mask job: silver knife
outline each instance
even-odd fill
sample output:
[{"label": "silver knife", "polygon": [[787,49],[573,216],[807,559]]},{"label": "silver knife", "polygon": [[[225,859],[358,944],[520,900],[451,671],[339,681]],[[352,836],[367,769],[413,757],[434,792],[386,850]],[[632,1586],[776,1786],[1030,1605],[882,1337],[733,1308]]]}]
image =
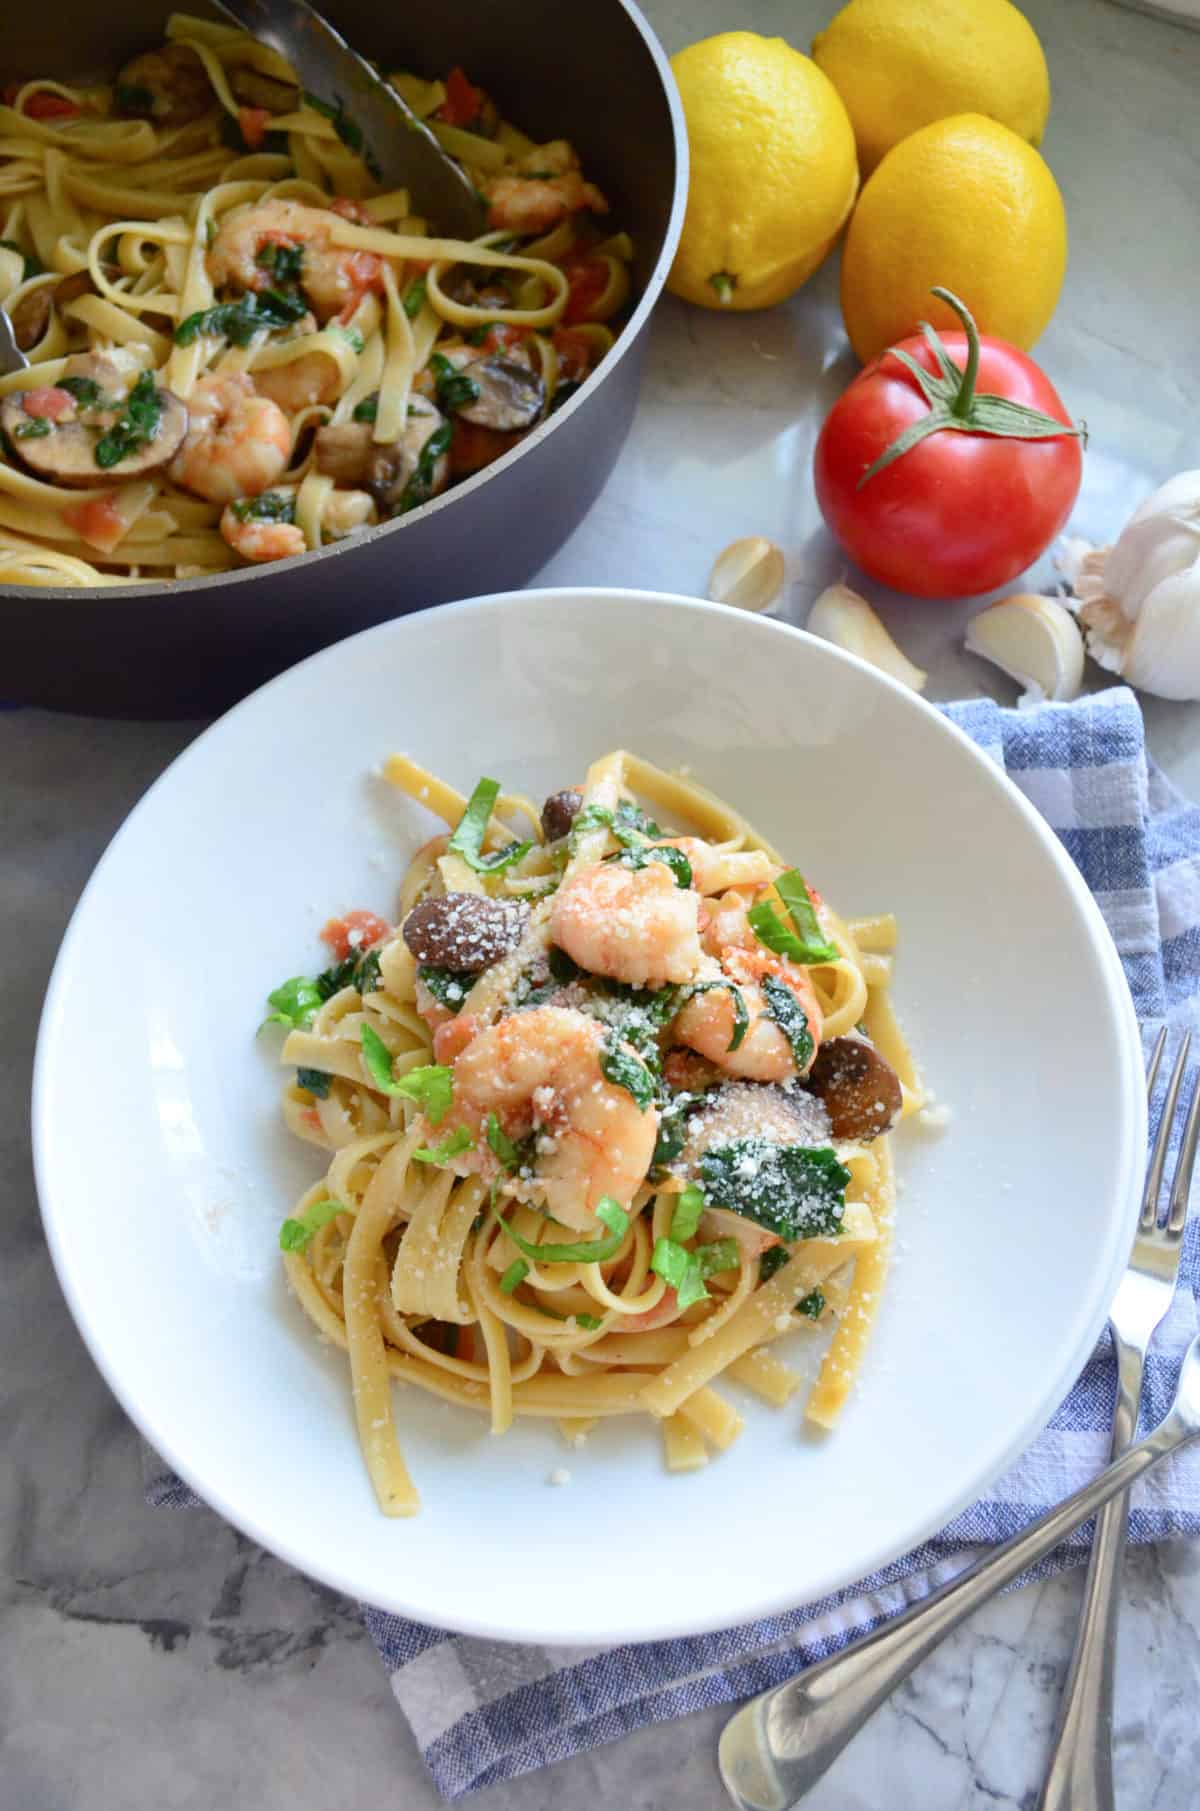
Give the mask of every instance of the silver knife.
[{"label": "silver knife", "polygon": [[486,228],[486,207],[461,168],[443,151],[433,133],[380,76],[306,0],[213,0],[219,10],[261,42],[278,52],[294,69],[304,94],[328,114],[343,141],[360,153],[375,179],[385,188],[408,189],[415,212],[426,218],[439,234],[467,239],[478,237]]}]

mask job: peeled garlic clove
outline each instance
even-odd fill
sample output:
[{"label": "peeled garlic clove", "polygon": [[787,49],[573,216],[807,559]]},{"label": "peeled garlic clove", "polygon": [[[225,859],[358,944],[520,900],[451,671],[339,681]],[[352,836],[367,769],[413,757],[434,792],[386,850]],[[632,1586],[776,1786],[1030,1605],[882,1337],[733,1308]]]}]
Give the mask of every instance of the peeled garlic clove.
[{"label": "peeled garlic clove", "polygon": [[765,611],[781,592],[785,577],[784,557],[777,545],[764,537],[750,536],[731,542],[717,558],[710,574],[706,595],[712,601],[755,612]]},{"label": "peeled garlic clove", "polygon": [[857,656],[915,691],[923,691],[928,674],[909,661],[892,639],[884,625],[865,599],[843,583],[825,589],[815,601],[806,624],[809,631]]},{"label": "peeled garlic clove", "polygon": [[1078,697],[1083,675],[1085,643],[1073,616],[1058,599],[1034,594],[1015,594],[982,611],[968,624],[966,649],[991,661],[1026,688],[1017,702],[1021,708],[1047,700],[1064,701]]}]

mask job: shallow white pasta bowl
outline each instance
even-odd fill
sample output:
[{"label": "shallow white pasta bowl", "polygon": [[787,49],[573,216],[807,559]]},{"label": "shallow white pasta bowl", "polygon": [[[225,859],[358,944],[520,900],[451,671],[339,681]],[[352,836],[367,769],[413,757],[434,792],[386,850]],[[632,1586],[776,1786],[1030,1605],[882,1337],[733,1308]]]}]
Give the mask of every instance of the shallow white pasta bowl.
[{"label": "shallow white pasta bowl", "polygon": [[[320,653],[250,697],[189,748],[139,804],[98,867],[68,931],[46,1001],[37,1058],[33,1129],[46,1234],[68,1302],[98,1365],[141,1431],[213,1507],[287,1560],[349,1594],[432,1623],[516,1640],[605,1643],[717,1628],[818,1598],[900,1555],[965,1506],[1039,1431],[1088,1357],[1127,1255],[1145,1132],[1137,1026],[1116,956],[1093,902],[1051,833],[985,756],[921,700],[832,647],[765,619],[650,593],[570,590],[483,599],[389,623]],[[255,1033],[268,989],[317,962],[316,930],[328,915],[357,905],[394,915],[396,879],[434,823],[377,776],[382,757],[404,750],[466,791],[482,772],[538,797],[577,779],[595,755],[619,744],[692,774],[745,812],[846,915],[893,909],[901,922],[894,998],[931,1089],[951,1112],[942,1131],[901,1128],[898,1256],[862,1381],[833,1435],[806,1434],[798,1405],[772,1410],[730,1384],[747,1425],[736,1445],[700,1472],[669,1477],[649,1423],[603,1422],[582,1450],[566,1452],[552,1423],[524,1422],[497,1440],[481,1418],[408,1389],[397,1394],[399,1430],[425,1507],[414,1521],[380,1515],[355,1440],[344,1355],[318,1342],[281,1279],[277,1228],[301,1190],[322,1175],[322,1153],[291,1145],[278,1119],[277,1039]]]}]

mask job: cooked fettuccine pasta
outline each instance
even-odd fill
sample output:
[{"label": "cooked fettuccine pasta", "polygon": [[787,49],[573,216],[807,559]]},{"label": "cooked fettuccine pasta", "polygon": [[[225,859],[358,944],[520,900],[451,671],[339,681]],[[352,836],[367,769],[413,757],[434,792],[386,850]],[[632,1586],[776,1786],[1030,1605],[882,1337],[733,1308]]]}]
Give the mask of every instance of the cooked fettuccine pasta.
[{"label": "cooked fettuccine pasta", "polygon": [[449,826],[419,849],[401,882],[396,925],[360,911],[325,926],[335,963],[316,978],[294,976],[270,994],[271,1019],[286,1029],[281,1058],[295,1073],[282,1098],[287,1126],[332,1159],[283,1224],[280,1237],[289,1282],[318,1331],[348,1352],[360,1440],[381,1508],[390,1516],[415,1513],[419,1501],[396,1438],[391,1385],[404,1382],[486,1415],[500,1434],[521,1414],[549,1418],[577,1445],[601,1416],[649,1415],[660,1427],[669,1468],[694,1469],[737,1437],[741,1418],[717,1384],[732,1383],[782,1406],[806,1381],[775,1349],[792,1333],[819,1343],[805,1412],[811,1424],[832,1427],[860,1370],[886,1279],[895,1200],[889,1130],[923,1103],[922,1086],[889,1004],[894,923],[889,916],[843,921],[737,812],[697,785],[621,751],[596,761],[582,787],[553,794],[541,809],[484,778],[468,798],[403,756],[391,757],[384,775]]},{"label": "cooked fettuccine pasta", "polygon": [[502,119],[487,94],[456,68],[443,83],[396,72],[387,78],[460,163],[487,204],[487,231],[476,241],[445,239],[411,211],[406,192],[382,190],[359,127],[337,104],[300,90],[285,60],[235,28],[175,13],[164,46],[133,59],[110,86],[73,86],[40,78],[6,91],[0,106],[0,299],[31,368],[0,377],[0,581],[78,585],[190,576],[297,555],[409,511],[503,455],[578,388],[613,343],[613,327],[629,296],[630,240],[602,223],[609,207],[564,138],[538,145]]}]

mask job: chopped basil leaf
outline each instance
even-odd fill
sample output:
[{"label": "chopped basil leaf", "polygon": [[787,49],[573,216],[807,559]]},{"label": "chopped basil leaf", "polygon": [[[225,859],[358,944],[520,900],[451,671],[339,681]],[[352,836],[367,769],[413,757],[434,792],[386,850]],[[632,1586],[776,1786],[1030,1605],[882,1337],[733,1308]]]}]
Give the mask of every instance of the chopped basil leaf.
[{"label": "chopped basil leaf", "polygon": [[629,834],[638,835],[648,839],[655,839],[664,836],[663,828],[631,801],[623,800],[618,803],[613,816],[613,829],[619,840],[625,843]]},{"label": "chopped basil leaf", "polygon": [[314,1203],[298,1217],[285,1219],[280,1228],[279,1241],[280,1248],[285,1251],[300,1251],[305,1249],[316,1231],[338,1215],[348,1211],[341,1202],[327,1198]]},{"label": "chopped basil leaf", "polygon": [[408,285],[402,297],[402,306],[405,314],[410,321],[417,317],[425,303],[426,297],[426,284],[424,278],[418,278]]},{"label": "chopped basil leaf", "polygon": [[658,1136],[652,1159],[652,1167],[659,1168],[670,1163],[681,1154],[686,1140],[686,1116],[704,1098],[702,1094],[684,1091],[680,1091],[668,1097],[661,1103]]},{"label": "chopped basil leaf", "polygon": [[736,984],[722,979],[694,984],[689,988],[689,995],[693,997],[715,989],[728,991],[733,1005],[734,1017],[733,1033],[727,1049],[731,1052],[739,1048],[749,1028],[750,1018],[744,995]]},{"label": "chopped basil leaf", "polygon": [[495,802],[500,790],[499,782],[485,777],[475,786],[463,815],[448,841],[448,851],[459,855],[474,872],[489,874],[502,872],[527,854],[532,845],[528,842],[512,842],[500,851],[486,855],[482,854],[482,845]]},{"label": "chopped basil leaf", "polygon": [[174,331],[175,344],[189,346],[201,333],[221,337],[240,347],[248,345],[256,333],[273,330],[292,324],[306,313],[306,305],[302,297],[284,295],[274,289],[258,294],[249,292],[235,302],[219,304],[186,317]]},{"label": "chopped basil leaf", "polygon": [[401,1095],[416,1102],[432,1125],[437,1126],[449,1111],[453,1097],[453,1077],[451,1068],[441,1065],[427,1065],[412,1069],[399,1079],[393,1076],[391,1055],[383,1041],[370,1025],[364,1023],[361,1028],[361,1040],[365,1065],[375,1087],[390,1095]]},{"label": "chopped basil leaf", "polygon": [[489,1147],[503,1167],[512,1173],[518,1168],[520,1159],[516,1145],[504,1132],[495,1113],[489,1112],[486,1122],[486,1138]]},{"label": "chopped basil leaf", "polygon": [[[637,871],[645,868],[653,861],[669,867],[678,887],[685,890],[692,885],[693,874],[691,864],[683,851],[671,845],[655,845],[628,842],[620,851],[607,859]],[[614,834],[620,834],[614,823]]]},{"label": "chopped basil leaf", "polygon": [[524,1255],[536,1262],[603,1262],[615,1255],[625,1238],[629,1225],[629,1216],[613,1198],[604,1195],[596,1209],[597,1217],[610,1228],[609,1237],[600,1240],[563,1244],[536,1244],[518,1235],[496,1209],[493,1190],[492,1212],[511,1240]]},{"label": "chopped basil leaf", "polygon": [[29,418],[17,426],[14,431],[14,438],[18,440],[46,437],[51,433],[51,421],[45,417]]},{"label": "chopped basil leaf", "polygon": [[329,326],[328,331],[335,334],[346,342],[357,353],[361,354],[365,344],[362,333],[356,328],[339,324],[335,322]]},{"label": "chopped basil leaf", "polygon": [[257,264],[272,271],[277,284],[292,285],[299,282],[303,259],[303,249],[302,245],[273,242],[263,247],[259,252],[256,259]]},{"label": "chopped basil leaf", "polygon": [[770,1015],[788,1040],[798,1072],[803,1074],[811,1063],[815,1047],[808,1025],[808,1018],[795,995],[787,985],[774,976],[764,975],[762,987]]},{"label": "chopped basil leaf", "polygon": [[769,1281],[789,1260],[792,1254],[787,1244],[780,1244],[769,1248],[761,1254],[759,1264],[759,1284]]},{"label": "chopped basil leaf", "polygon": [[354,950],[342,961],[321,972],[316,978],[315,986],[322,1001],[328,1000],[348,986],[354,986],[359,993],[364,995],[379,988],[381,984],[380,969],[380,952],[377,946],[365,951]]},{"label": "chopped basil leaf", "polygon": [[518,1258],[505,1270],[500,1280],[499,1287],[502,1293],[511,1295],[529,1274],[529,1265],[524,1259]]},{"label": "chopped basil leaf", "polygon": [[435,352],[429,360],[429,367],[434,372],[438,405],[449,414],[479,399],[481,386],[465,372],[459,372],[447,357]]},{"label": "chopped basil leaf", "polygon": [[646,1064],[631,1052],[614,1043],[609,1043],[600,1055],[600,1071],[610,1083],[625,1090],[643,1112],[654,1103],[656,1095],[655,1079]]},{"label": "chopped basil leaf", "polygon": [[377,392],[357,402],[352,413],[352,419],[357,422],[374,423],[377,417],[378,405],[378,394]]},{"label": "chopped basil leaf", "polygon": [[670,1227],[670,1238],[682,1242],[694,1237],[705,1206],[704,1192],[698,1185],[690,1184],[677,1198]]},{"label": "chopped basil leaf", "polygon": [[343,101],[336,94],[333,104],[323,101],[310,91],[303,90],[303,99],[308,106],[331,122],[338,137],[345,146],[360,157],[368,170],[379,181],[382,177],[381,166],[366,144],[362,128],[346,113]]},{"label": "chopped basil leaf", "polygon": [[651,1269],[676,1291],[678,1307],[682,1310],[707,1297],[708,1293],[695,1256],[670,1237],[656,1240],[651,1259]]},{"label": "chopped basil leaf", "polygon": [[820,1319],[826,1304],[826,1299],[819,1287],[815,1287],[798,1301],[795,1308],[796,1313],[816,1321]]},{"label": "chopped basil leaf", "polygon": [[773,951],[801,964],[808,965],[839,960],[839,949],[824,938],[807,888],[799,871],[792,869],[780,875],[775,882],[775,889],[786,909],[790,924],[785,924],[770,901],[760,901],[748,911],[748,921],[760,941]]},{"label": "chopped basil leaf", "polygon": [[574,1317],[576,1324],[583,1329],[591,1331],[599,1329],[603,1323],[601,1318],[589,1313],[577,1313]]},{"label": "chopped basil leaf", "polygon": [[297,1069],[297,1084],[318,1098],[325,1099],[329,1096],[333,1078],[330,1073],[316,1069],[302,1067]]},{"label": "chopped basil leaf", "polygon": [[838,1236],[841,1230],[850,1173],[839,1161],[832,1147],[779,1146],[755,1135],[708,1149],[700,1159],[701,1178],[709,1201],[745,1216],[790,1242],[803,1238]]},{"label": "chopped basil leaf", "polygon": [[286,981],[268,995],[268,1003],[274,1009],[262,1024],[278,1023],[290,1030],[307,1028],[324,999],[316,983],[307,977],[297,976]]},{"label": "chopped basil leaf", "polygon": [[437,461],[449,448],[453,435],[453,425],[448,421],[442,423],[425,443],[419,456],[415,469],[402,494],[395,513],[405,513],[427,502],[433,494]]},{"label": "chopped basil leaf", "polygon": [[240,523],[249,520],[293,523],[295,519],[295,496],[268,490],[256,496],[237,500],[231,506],[232,513]]},{"label": "chopped basil leaf", "polygon": [[381,953],[379,947],[373,947],[361,956],[355,978],[355,986],[361,995],[376,991],[381,987]]},{"label": "chopped basil leaf", "polygon": [[414,1150],[413,1157],[415,1161],[441,1166],[454,1157],[474,1147],[475,1140],[465,1126],[459,1126],[436,1147],[420,1147]]},{"label": "chopped basil leaf", "polygon": [[94,407],[99,403],[101,395],[100,386],[92,379],[85,376],[65,376],[59,379],[57,387],[65,390],[74,397],[78,406],[82,409]]},{"label": "chopped basil leaf", "polygon": [[455,1015],[460,1011],[475,980],[475,974],[470,971],[456,971],[430,964],[423,963],[418,966],[417,974],[437,1003]]}]

